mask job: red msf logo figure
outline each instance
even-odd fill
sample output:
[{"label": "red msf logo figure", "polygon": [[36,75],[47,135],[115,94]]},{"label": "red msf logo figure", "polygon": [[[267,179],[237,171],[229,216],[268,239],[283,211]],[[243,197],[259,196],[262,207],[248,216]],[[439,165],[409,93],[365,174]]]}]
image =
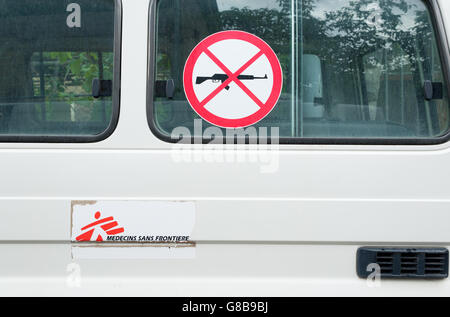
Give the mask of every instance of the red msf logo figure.
[{"label": "red msf logo figure", "polygon": [[98,219],[101,217],[101,213],[99,211],[95,213],[95,217],[96,221],[82,228],[83,233],[76,238],[77,241],[93,241],[93,236],[97,235],[94,241],[103,241],[102,235],[113,236],[124,232],[124,227],[118,228],[119,224],[116,220],[115,222],[113,217],[103,218],[105,219]]}]

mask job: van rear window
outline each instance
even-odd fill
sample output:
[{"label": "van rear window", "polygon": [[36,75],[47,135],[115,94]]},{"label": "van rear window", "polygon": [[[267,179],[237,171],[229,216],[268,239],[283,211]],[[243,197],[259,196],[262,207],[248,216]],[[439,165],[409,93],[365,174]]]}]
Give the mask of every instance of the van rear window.
[{"label": "van rear window", "polygon": [[0,8],[0,140],[11,141],[91,141],[102,139],[108,131],[114,128],[116,115],[118,111],[117,96],[117,54],[115,54],[116,0],[20,0],[1,0]]},{"label": "van rear window", "polygon": [[[151,67],[152,75],[149,105],[149,122],[153,131],[167,141],[178,141],[179,135],[173,131],[188,131],[192,136],[201,138],[212,125],[202,118],[189,103],[183,85],[184,68],[190,54],[197,45],[210,35],[223,31],[240,30],[259,37],[271,47],[280,61],[283,77],[281,96],[272,111],[260,121],[253,124],[254,128],[278,128],[282,143],[312,143],[367,142],[418,143],[445,137],[449,129],[448,85],[444,71],[446,59],[439,49],[440,35],[431,8],[422,0],[367,0],[363,1],[343,0],[174,0],[159,0],[155,6],[155,28],[150,26],[155,33]],[[217,88],[223,83],[220,76],[212,77],[218,72],[213,69],[203,75],[205,80],[194,81],[194,85],[210,85]],[[212,98],[223,98],[231,92],[228,87]],[[221,135],[225,137],[228,131],[223,127]],[[264,73],[251,75],[264,77]],[[251,85],[243,80],[243,85]]]}]

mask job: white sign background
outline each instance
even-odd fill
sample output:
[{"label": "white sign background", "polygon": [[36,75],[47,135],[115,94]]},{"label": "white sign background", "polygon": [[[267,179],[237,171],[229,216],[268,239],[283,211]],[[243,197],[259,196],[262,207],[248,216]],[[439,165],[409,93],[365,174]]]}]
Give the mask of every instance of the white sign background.
[{"label": "white sign background", "polygon": [[[247,117],[257,112],[260,108],[235,82],[231,82],[229,86],[229,90],[224,89],[215,96],[205,107],[208,111],[217,116],[227,119],[239,119]],[[234,73],[260,51],[255,45],[242,40],[231,39],[218,42],[210,46],[209,50]],[[273,72],[269,61],[267,57],[262,55],[240,75],[252,75],[256,77],[263,77],[267,75],[268,79],[241,80],[244,85],[251,90],[254,95],[263,103],[267,102],[273,88]],[[203,52],[195,64],[193,72],[193,83],[194,91],[198,99],[202,101],[212,93],[222,82],[214,83],[211,79],[201,84],[196,84],[196,77],[211,77],[215,74],[224,74],[223,70]]]},{"label": "white sign background", "polygon": [[[118,222],[119,227],[123,227],[126,231],[116,236],[191,236],[195,223],[195,202],[175,202],[153,201],[98,201],[93,204],[85,203],[74,203],[72,213],[72,231],[71,240],[75,242],[77,236],[83,233],[80,229],[96,221],[95,217],[95,213],[99,211],[101,215],[100,219],[112,217]],[[92,238],[96,240],[96,234]],[[102,239],[106,240],[106,234]]]},{"label": "white sign background", "polygon": [[204,120],[214,125],[225,128],[241,128],[253,125],[265,118],[276,106],[283,88],[283,75],[280,62],[274,50],[264,40],[253,34],[238,30],[230,30],[215,33],[207,37],[197,44],[190,54],[186,61],[183,73],[183,83],[185,95],[190,106]]}]

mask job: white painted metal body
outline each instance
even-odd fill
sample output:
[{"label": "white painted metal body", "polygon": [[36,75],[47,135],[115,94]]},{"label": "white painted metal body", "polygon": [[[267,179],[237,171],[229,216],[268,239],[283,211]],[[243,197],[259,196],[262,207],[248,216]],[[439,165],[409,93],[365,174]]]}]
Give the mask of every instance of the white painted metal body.
[{"label": "white painted metal body", "polygon": [[[279,153],[278,170],[272,173],[261,173],[262,163],[242,162],[238,163],[176,162],[173,158],[173,146],[160,140],[152,134],[147,124],[146,109],[148,0],[123,0],[122,75],[120,117],[117,128],[111,137],[99,143],[89,144],[0,144],[0,295],[7,295],[195,295],[274,295],[450,295],[450,280],[434,281],[402,281],[382,282],[380,287],[372,288],[356,275],[356,250],[360,245],[407,245],[450,246],[450,144],[431,146],[391,146],[281,145]],[[82,278],[81,287],[70,287],[67,282],[72,260],[70,238],[70,206],[72,200],[182,200],[195,201],[197,210],[193,238],[197,243],[196,259],[144,260],[77,260]],[[450,0],[441,0],[441,9],[450,30]],[[189,153],[201,155],[209,150],[199,145]]]}]

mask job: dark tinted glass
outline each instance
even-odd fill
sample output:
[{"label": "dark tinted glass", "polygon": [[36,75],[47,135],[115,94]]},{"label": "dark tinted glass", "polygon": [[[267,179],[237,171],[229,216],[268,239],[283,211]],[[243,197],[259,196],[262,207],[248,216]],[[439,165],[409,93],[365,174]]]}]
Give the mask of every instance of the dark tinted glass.
[{"label": "dark tinted glass", "polygon": [[56,0],[0,0],[0,136],[93,136],[103,133],[108,127],[112,119],[113,96],[114,64],[114,32],[115,0],[78,0],[74,1]]},{"label": "dark tinted glass", "polygon": [[[184,65],[192,49],[207,36],[223,30],[241,30],[257,35],[271,46],[281,62],[284,77],[281,98],[273,111],[254,127],[279,127],[281,138],[350,138],[397,139],[434,138],[445,134],[449,127],[449,104],[441,57],[438,50],[436,34],[428,7],[420,0],[226,0],[159,0],[157,7],[155,90],[152,111],[155,126],[164,134],[169,136],[176,127],[187,127],[195,136],[200,133],[192,127],[198,116],[189,105],[184,94],[182,78]],[[172,100],[156,89],[168,80],[173,80],[176,88]],[[432,95],[424,93],[427,85],[434,89]],[[203,122],[203,130],[210,126],[207,122]]]}]

